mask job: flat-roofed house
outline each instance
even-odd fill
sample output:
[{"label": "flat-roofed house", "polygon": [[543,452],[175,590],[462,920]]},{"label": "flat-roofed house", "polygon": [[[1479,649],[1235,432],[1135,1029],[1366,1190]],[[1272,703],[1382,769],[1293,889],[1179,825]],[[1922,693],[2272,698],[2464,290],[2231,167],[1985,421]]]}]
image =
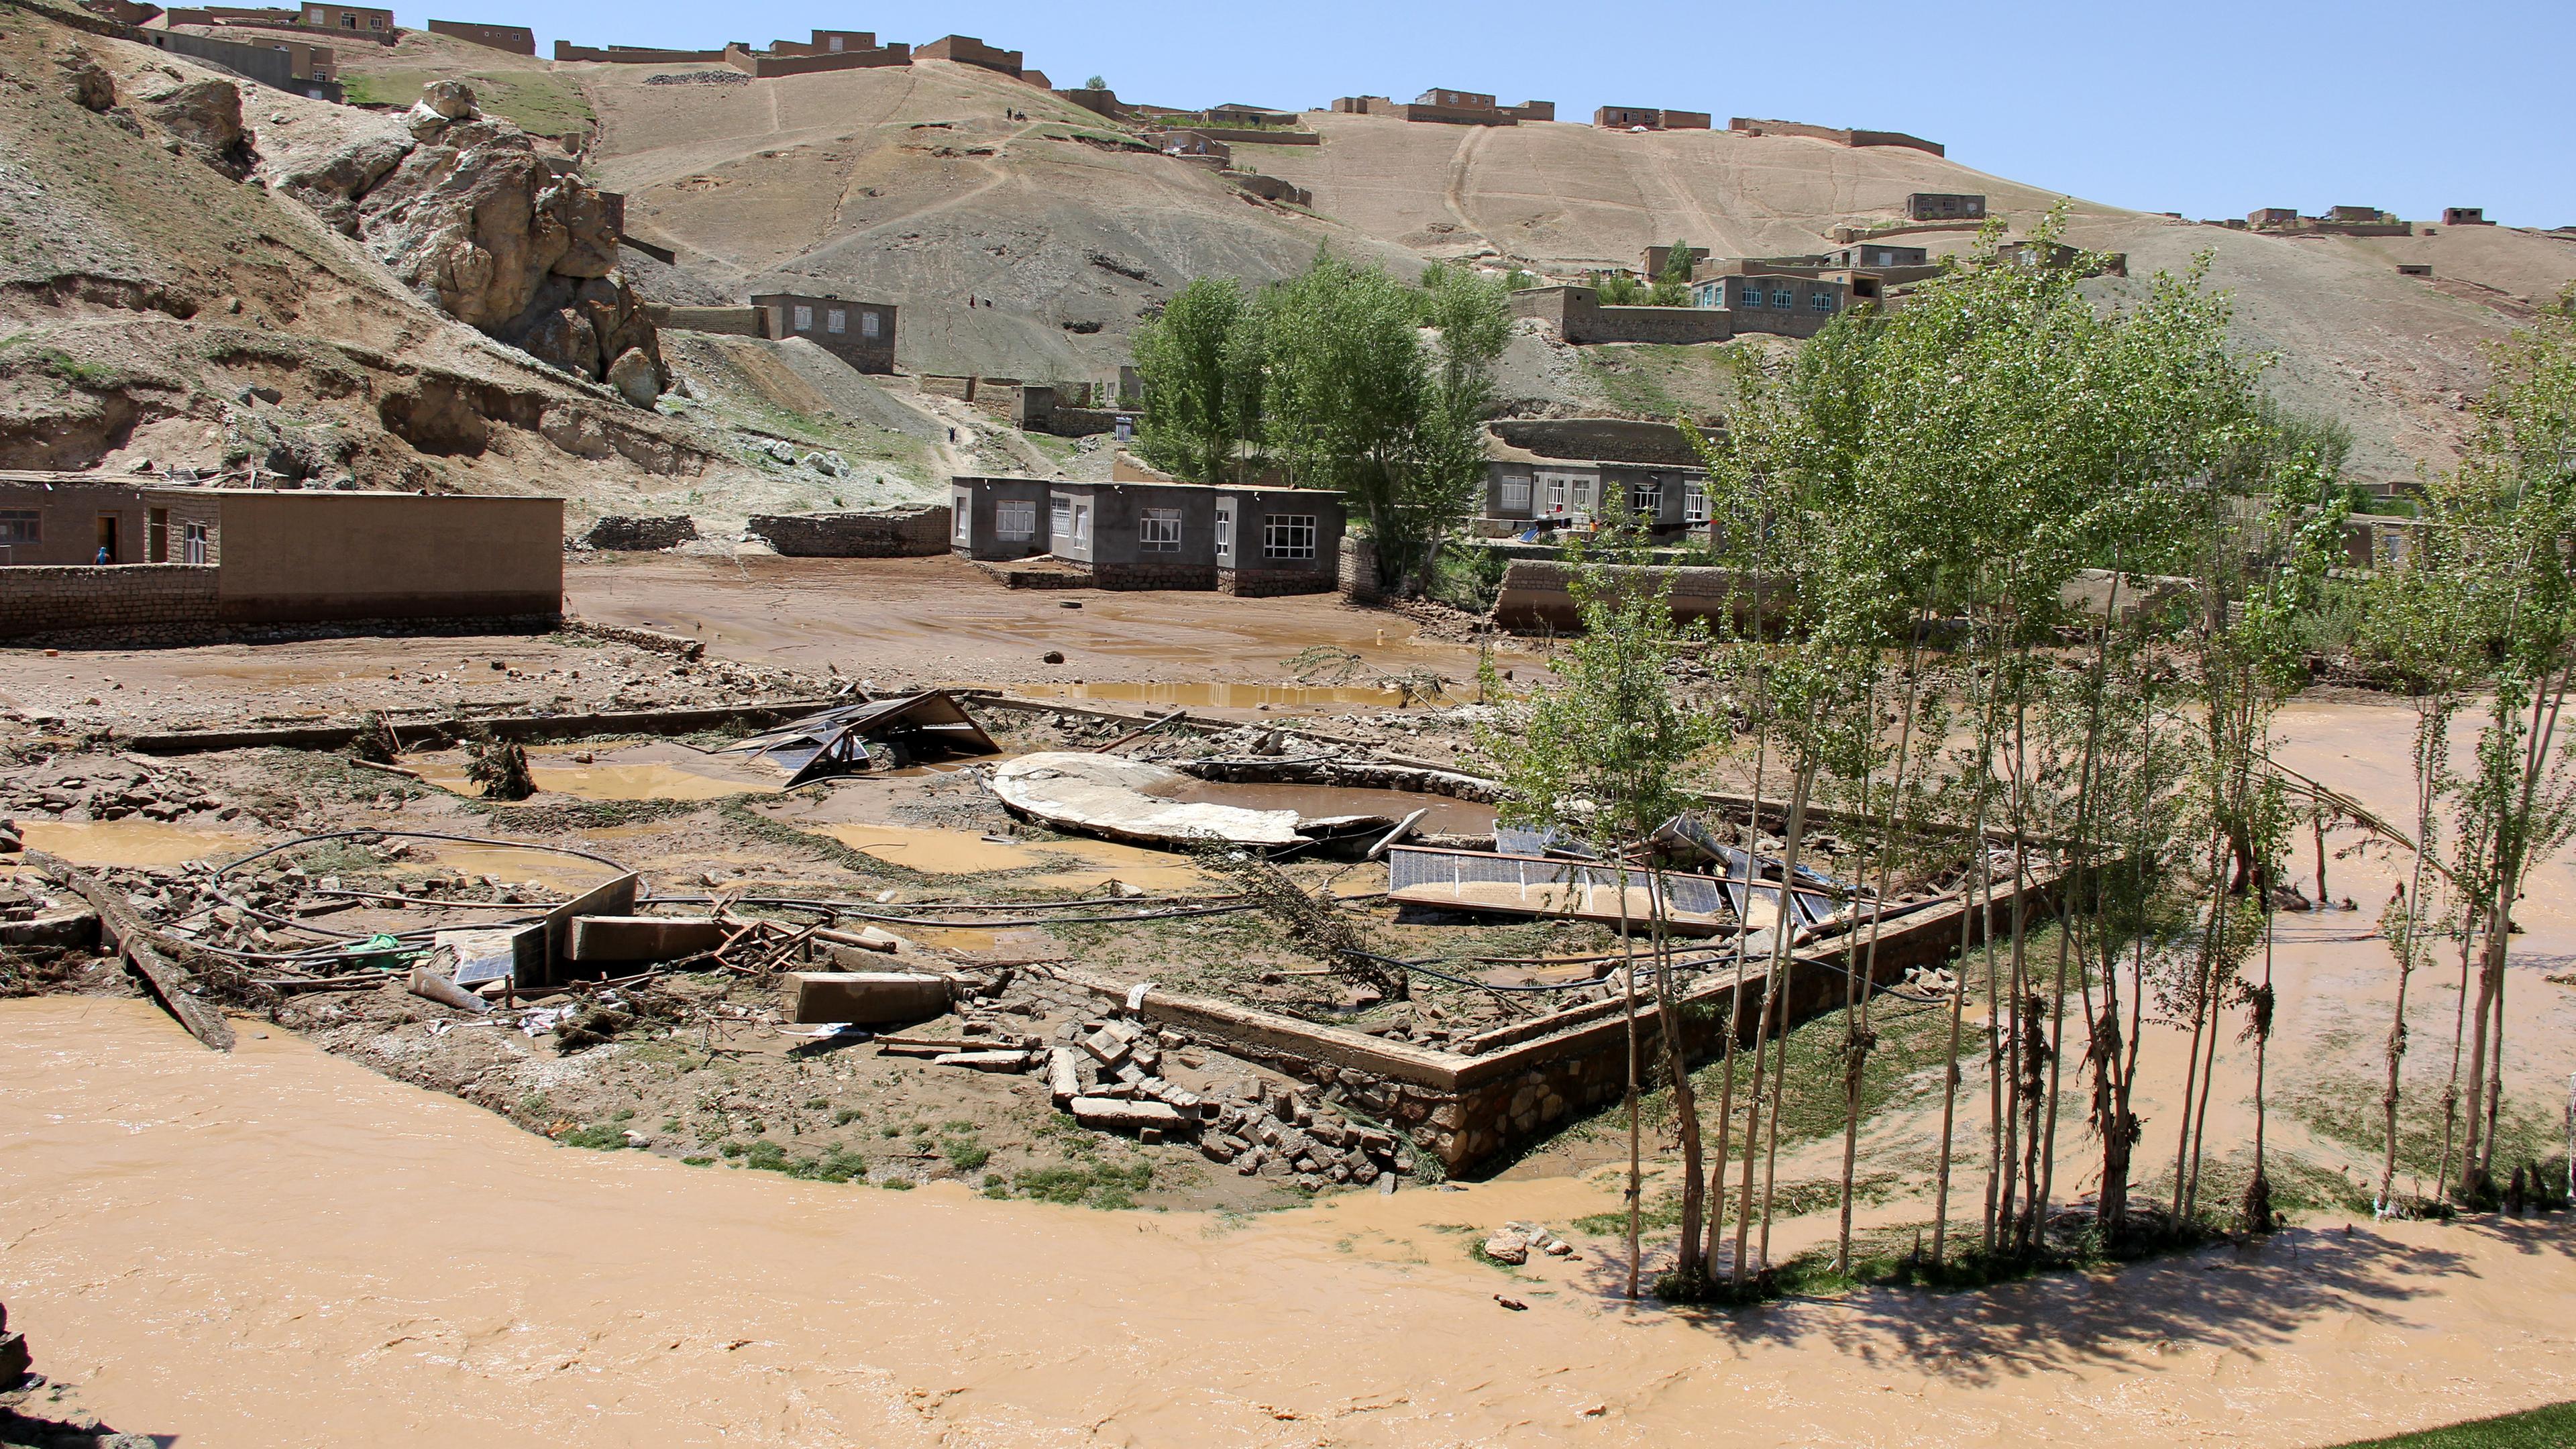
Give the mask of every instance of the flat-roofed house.
[{"label": "flat-roofed house", "polygon": [[762,293],[748,299],[762,321],[762,335],[776,340],[800,336],[831,352],[864,373],[892,374],[898,309],[892,304],[851,300],[832,294]]}]

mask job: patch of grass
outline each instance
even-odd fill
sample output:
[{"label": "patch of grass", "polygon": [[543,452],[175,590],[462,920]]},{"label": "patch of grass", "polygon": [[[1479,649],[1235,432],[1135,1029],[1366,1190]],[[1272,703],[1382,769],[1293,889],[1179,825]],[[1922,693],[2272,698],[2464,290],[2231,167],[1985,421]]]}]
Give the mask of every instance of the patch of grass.
[{"label": "patch of grass", "polygon": [[718,1160],[712,1155],[689,1155],[681,1159],[684,1165],[697,1166],[705,1166],[712,1165]]},{"label": "patch of grass", "polygon": [[623,1129],[610,1124],[588,1124],[565,1131],[556,1140],[566,1146],[602,1151],[621,1150],[628,1146]]},{"label": "patch of grass", "polygon": [[834,1126],[846,1126],[861,1119],[864,1115],[861,1109],[853,1107],[843,1107],[835,1111],[833,1115]]},{"label": "patch of grass", "polygon": [[[533,134],[563,137],[588,131],[596,116],[577,85],[570,78],[539,70],[517,71],[493,70],[460,76],[474,88],[480,109],[512,121]],[[424,84],[449,77],[422,70],[394,69],[369,73],[344,71],[342,77],[347,101],[353,105],[385,105],[406,108],[418,100]]]},{"label": "patch of grass", "polygon": [[1107,1211],[1134,1207],[1133,1195],[1150,1187],[1154,1171],[1151,1163],[1140,1162],[1127,1166],[1099,1163],[1042,1168],[1019,1172],[1012,1180],[1012,1189],[1023,1197],[1066,1205],[1087,1205]]},{"label": "patch of grass", "polygon": [[981,1169],[991,1160],[991,1151],[969,1136],[953,1136],[943,1140],[940,1149],[954,1168],[962,1173]]},{"label": "patch of grass", "polygon": [[1587,380],[1617,411],[1660,418],[1686,413],[1696,416],[1720,410],[1732,397],[1735,357],[1726,344],[1619,344],[1582,347],[1577,354]]},{"label": "patch of grass", "polygon": [[2563,1403],[2532,1410],[2462,1423],[2416,1433],[2350,1443],[2340,1449],[2562,1449],[2576,1442],[2576,1403]]},{"label": "patch of grass", "polygon": [[913,1179],[902,1177],[894,1177],[884,1181],[880,1185],[888,1190],[905,1191],[913,1190],[918,1184]]}]

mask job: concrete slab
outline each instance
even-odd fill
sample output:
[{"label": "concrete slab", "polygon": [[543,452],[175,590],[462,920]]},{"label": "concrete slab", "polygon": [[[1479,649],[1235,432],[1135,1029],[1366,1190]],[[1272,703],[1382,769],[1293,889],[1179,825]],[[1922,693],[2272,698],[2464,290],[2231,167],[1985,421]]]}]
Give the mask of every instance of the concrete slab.
[{"label": "concrete slab", "polygon": [[799,1024],[853,1023],[882,1024],[929,1019],[945,1013],[951,1005],[950,983],[944,977],[900,972],[787,972],[785,990],[789,1022]]},{"label": "concrete slab", "polygon": [[720,946],[728,933],[724,924],[711,917],[685,917],[590,915],[573,919],[567,951],[568,960],[584,963],[624,963],[675,960]]}]

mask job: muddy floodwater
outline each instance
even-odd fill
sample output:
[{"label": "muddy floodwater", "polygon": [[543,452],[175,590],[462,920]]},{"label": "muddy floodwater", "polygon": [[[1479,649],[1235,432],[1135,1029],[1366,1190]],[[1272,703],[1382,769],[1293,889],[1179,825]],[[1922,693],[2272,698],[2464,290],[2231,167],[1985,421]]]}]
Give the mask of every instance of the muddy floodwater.
[{"label": "muddy floodwater", "polygon": [[2322,1443],[2576,1396],[2563,1316],[2576,1282],[2568,1233],[2550,1227],[2315,1224],[2246,1255],[2226,1248],[2113,1276],[2023,1284],[1974,1299],[1878,1294],[1710,1320],[1619,1305],[1616,1266],[1598,1259],[1504,1273],[1468,1258],[1456,1226],[1599,1211],[1616,1200],[1607,1180],[1570,1178],[1360,1196],[1245,1220],[989,1202],[947,1185],[900,1193],[555,1146],[473,1106],[393,1082],[252,1021],[235,1055],[208,1053],[139,1001],[53,998],[0,1002],[0,1283],[45,1368],[116,1426],[197,1446],[351,1445],[1752,1444],[1927,1445]]}]

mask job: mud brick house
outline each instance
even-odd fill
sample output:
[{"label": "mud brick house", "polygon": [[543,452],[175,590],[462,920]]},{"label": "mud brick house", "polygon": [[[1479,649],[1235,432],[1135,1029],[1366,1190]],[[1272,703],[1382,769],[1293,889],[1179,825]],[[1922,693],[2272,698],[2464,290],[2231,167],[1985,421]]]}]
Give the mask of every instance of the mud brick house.
[{"label": "mud brick house", "polygon": [[1554,121],[1554,102],[1533,100],[1514,106],[1499,106],[1494,95],[1435,88],[1422,93],[1410,104],[1399,104],[1380,96],[1341,97],[1333,102],[1332,110],[1345,113],[1385,115],[1412,122],[1475,125],[1515,125],[1525,121]]},{"label": "mud brick house", "polygon": [[1343,495],[1329,490],[1159,482],[1091,482],[962,476],[952,480],[952,551],[970,559],[999,561],[1048,555],[1085,572],[1091,585],[1106,589],[1211,589],[1244,597],[1333,591],[1346,515]]},{"label": "mud brick house", "polygon": [[948,60],[974,65],[1016,77],[1023,76],[1023,52],[1001,50],[973,37],[950,35],[914,49],[914,58],[926,60]]},{"label": "mud brick house", "polygon": [[1859,243],[1821,254],[1819,265],[1831,269],[1874,270],[1892,270],[1931,266],[1928,249],[1872,243]]},{"label": "mud brick house", "polygon": [[880,46],[872,32],[815,29],[807,42],[775,40],[768,52],[756,52],[739,45],[729,46],[723,56],[729,65],[756,78],[764,78],[860,68],[909,65],[912,58],[910,47],[901,42]]},{"label": "mud brick house", "polygon": [[1790,121],[1736,117],[1730,120],[1730,130],[1744,136],[1785,136],[1815,139],[1842,146],[1856,148],[1887,146],[1917,149],[1939,157],[1946,154],[1943,144],[1906,134],[1860,129],[1827,127]]},{"label": "mud brick house", "polygon": [[1805,337],[1814,335],[1848,306],[1856,284],[1849,275],[1829,275],[1820,268],[1718,274],[1693,282],[1693,308],[1730,312],[1734,331]]},{"label": "mud brick house", "polygon": [[2445,207],[2442,212],[2442,224],[2448,226],[2480,226],[2495,225],[2483,217],[2483,207]]},{"label": "mud brick house", "polygon": [[1587,286],[1557,286],[1525,289],[1510,294],[1514,316],[1537,318],[1556,330],[1565,341],[1575,345],[1639,342],[1678,344],[1726,341],[1735,334],[1735,318],[1730,312],[1693,307],[1603,306],[1595,289]]},{"label": "mud brick house", "polygon": [[[1643,248],[1640,275],[1649,280],[1660,279],[1672,262],[1674,249],[1671,244],[1656,244]],[[1684,245],[1683,250],[1686,254],[1684,266],[1694,271],[1711,256],[1707,248]]]},{"label": "mud brick house", "polygon": [[1981,222],[1986,214],[1987,197],[1980,194],[1913,193],[1907,197],[1907,215],[1910,220],[1928,222],[1968,220]]},{"label": "mud brick house", "polygon": [[1626,130],[1641,128],[1651,130],[1712,129],[1712,114],[1656,108],[1605,106],[1595,110],[1594,125],[1599,128]]},{"label": "mud brick house", "polygon": [[1490,425],[1485,442],[1487,468],[1482,510],[1486,534],[1514,533],[1537,521],[1573,527],[1597,518],[1613,502],[1648,520],[1656,533],[1671,533],[1707,522],[1704,464],[1674,424],[1612,418],[1502,420]]},{"label": "mud brick house", "polygon": [[386,44],[393,44],[399,36],[391,9],[306,2],[300,9],[300,20],[303,27],[327,30],[336,34],[358,36]]},{"label": "mud brick house", "polygon": [[829,294],[764,293],[754,295],[748,300],[762,322],[762,335],[774,339],[802,337],[835,354],[862,372],[892,374],[898,309],[892,304],[853,301]]},{"label": "mud brick house", "polygon": [[426,28],[432,33],[517,54],[534,57],[537,53],[534,33],[527,27],[432,19],[426,22]]},{"label": "mud brick house", "polygon": [[91,627],[179,631],[218,625],[330,620],[552,617],[561,613],[562,503],[558,498],[441,496],[325,490],[264,490],[189,486],[74,474],[0,473],[0,637]]}]

